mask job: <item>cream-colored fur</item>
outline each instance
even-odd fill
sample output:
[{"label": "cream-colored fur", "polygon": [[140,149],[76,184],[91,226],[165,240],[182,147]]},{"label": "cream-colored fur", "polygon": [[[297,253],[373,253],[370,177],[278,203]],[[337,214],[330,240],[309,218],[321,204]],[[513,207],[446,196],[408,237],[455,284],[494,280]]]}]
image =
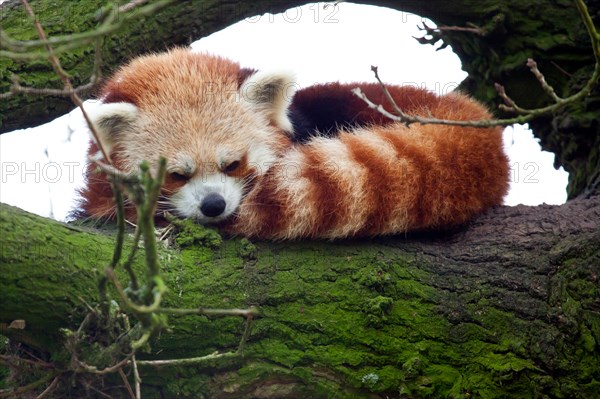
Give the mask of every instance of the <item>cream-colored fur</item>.
[{"label": "cream-colored fur", "polygon": [[[358,122],[360,128],[333,131],[333,137],[312,138],[306,144],[292,144],[292,125],[288,113],[291,98],[296,88],[292,75],[286,72],[253,72],[223,58],[178,49],[168,53],[140,57],[119,70],[103,89],[103,104],[93,111],[93,120],[116,166],[127,172],[134,172],[143,159],[155,163],[160,155],[168,159],[168,172],[160,208],[203,223],[218,223],[226,232],[265,239],[333,238],[395,234],[413,230],[441,229],[463,223],[488,208],[500,204],[508,188],[508,161],[503,151],[501,129],[414,124],[409,127],[386,119],[351,96],[350,91],[355,85],[319,85],[299,91],[293,101],[314,112],[307,117],[320,121],[321,111],[339,112],[330,116],[333,124]],[[397,103],[411,114],[458,120],[478,120],[490,118],[488,111],[469,97],[456,93],[440,96],[412,87],[388,86]],[[107,177],[92,175],[84,191],[84,210],[88,215],[102,217],[113,213],[114,207]],[[357,83],[372,98],[385,102],[379,86]],[[316,109],[332,101],[330,110]],[[92,144],[90,153],[98,150]]]},{"label": "cream-colored fur", "polygon": [[[278,158],[279,146],[275,138],[283,131],[291,131],[292,127],[287,111],[296,86],[289,72],[257,72],[251,75],[238,87],[235,64],[217,57],[197,54],[191,61],[187,50],[174,50],[169,57],[157,55],[134,60],[130,66],[118,72],[113,80],[116,90],[129,90],[128,97],[132,102],[103,103],[91,111],[91,118],[100,135],[102,145],[126,172],[134,172],[143,160],[154,162],[162,155],[168,159],[168,172],[188,177],[190,182],[176,192],[171,198],[174,213],[208,223],[219,221],[232,215],[239,206],[243,190],[250,179],[265,173]],[[224,197],[227,204],[224,214],[211,218],[202,214],[199,206],[208,193],[216,193]],[[229,176],[223,169],[232,162],[243,162],[253,176]],[[230,76],[223,70],[223,66],[232,68]]]}]

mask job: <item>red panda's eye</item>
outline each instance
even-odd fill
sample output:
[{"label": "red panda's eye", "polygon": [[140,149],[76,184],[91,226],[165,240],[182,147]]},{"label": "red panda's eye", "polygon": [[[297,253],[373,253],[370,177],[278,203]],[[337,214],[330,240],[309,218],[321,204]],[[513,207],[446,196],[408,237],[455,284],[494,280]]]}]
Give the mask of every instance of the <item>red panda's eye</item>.
[{"label": "red panda's eye", "polygon": [[240,162],[238,161],[233,161],[225,166],[223,169],[223,170],[225,173],[229,173],[233,172],[240,166]]},{"label": "red panda's eye", "polygon": [[171,171],[170,176],[174,181],[179,181],[183,182],[188,180],[189,178],[189,177],[183,174],[176,172],[172,172]]}]

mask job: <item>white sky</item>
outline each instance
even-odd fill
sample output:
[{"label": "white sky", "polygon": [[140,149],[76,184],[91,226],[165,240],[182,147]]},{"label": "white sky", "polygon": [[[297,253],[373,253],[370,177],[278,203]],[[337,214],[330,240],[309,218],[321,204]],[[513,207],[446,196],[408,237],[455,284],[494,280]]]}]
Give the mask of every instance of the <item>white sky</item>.
[{"label": "white sky", "polygon": [[[220,54],[238,61],[244,66],[262,69],[279,69],[294,70],[300,88],[316,82],[338,81],[375,81],[369,66],[376,65],[383,80],[388,83],[423,86],[439,94],[445,93],[455,88],[466,75],[461,69],[459,59],[448,48],[437,52],[432,46],[418,44],[412,36],[422,36],[416,27],[422,19],[414,15],[377,7],[343,3],[335,7],[312,4],[276,15],[269,14],[245,20],[194,43],[193,49]],[[0,202],[9,203],[38,214],[63,220],[75,204],[75,190],[82,182],[88,137],[80,113],[76,111],[43,126],[0,135]],[[552,168],[553,155],[540,150],[530,131],[521,126],[505,130],[505,145],[513,168],[511,190],[504,203],[509,205],[522,204],[533,205],[543,203],[560,204],[566,200],[567,173]]]}]

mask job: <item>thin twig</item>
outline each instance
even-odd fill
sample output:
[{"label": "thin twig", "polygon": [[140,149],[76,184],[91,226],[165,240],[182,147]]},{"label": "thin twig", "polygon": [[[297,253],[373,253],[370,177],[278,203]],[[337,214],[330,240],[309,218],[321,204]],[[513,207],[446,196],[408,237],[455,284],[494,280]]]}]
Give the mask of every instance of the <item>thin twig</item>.
[{"label": "thin twig", "polygon": [[509,97],[506,93],[504,86],[498,83],[495,83],[494,86],[498,94],[503,100],[506,103],[500,105],[499,108],[507,112],[513,112],[521,114],[525,114],[529,111],[518,106],[513,99]]},{"label": "thin twig", "polygon": [[[119,13],[122,10],[113,8],[112,11],[102,24],[97,28],[89,31],[61,36],[52,37],[46,40],[43,39],[22,41],[10,38],[7,34],[0,29],[0,45],[12,51],[0,50],[0,57],[5,57],[17,60],[29,61],[38,59],[45,59],[51,54],[47,51],[26,52],[33,48],[46,48],[47,45],[57,46],[62,45],[53,49],[53,54],[57,55],[83,46],[88,44],[99,38],[104,38],[116,32],[132,20],[152,14],[173,2],[175,0],[159,0],[138,9],[134,12]],[[130,11],[135,7],[129,7],[128,11]]]},{"label": "thin twig", "polygon": [[[159,241],[163,241],[173,232],[174,228],[173,222],[168,225],[162,231],[162,233],[159,238]],[[167,212],[163,213],[166,215],[171,215]]]},{"label": "thin twig", "polygon": [[240,340],[240,342],[237,350],[238,354],[243,355],[243,352],[245,348],[246,343],[248,340],[250,336],[252,328],[253,320],[253,316],[251,313],[246,319],[245,325],[244,332]]},{"label": "thin twig", "polygon": [[92,73],[90,77],[90,82],[97,82],[101,80],[102,74],[102,47],[104,43],[104,36],[95,41],[94,57],[94,61]]},{"label": "thin twig", "polygon": [[[135,388],[135,399],[141,399],[141,383],[142,381],[138,370],[136,356],[134,351],[130,361],[132,365],[134,378]],[[126,330],[131,332],[131,327],[128,316],[125,314],[123,314],[123,322]]]},{"label": "thin twig", "polygon": [[236,352],[231,352],[221,353],[215,352],[206,356],[189,358],[178,359],[156,360],[137,360],[138,366],[151,366],[155,367],[168,366],[181,366],[196,365],[205,363],[212,360],[223,358],[234,358],[240,355]]},{"label": "thin twig", "polygon": [[160,275],[160,267],[157,254],[158,250],[154,225],[155,210],[166,173],[166,158],[160,157],[156,177],[152,178],[149,167],[147,163],[143,163],[140,167],[142,171],[142,182],[144,186],[145,195],[143,203],[137,205],[137,222],[140,229],[144,244],[145,254],[145,261],[147,268],[147,274],[148,288],[145,294],[146,299],[146,303],[160,304],[159,299],[157,302],[157,295],[161,295],[167,289]]},{"label": "thin twig", "polygon": [[133,371],[135,387],[135,394],[136,399],[141,399],[141,383],[142,381],[140,377],[137,365],[137,363],[135,355],[133,355],[131,360]]},{"label": "thin twig", "polygon": [[127,378],[122,368],[119,368],[118,372],[131,398],[132,399],[136,399],[135,395]]},{"label": "thin twig", "polygon": [[379,77],[377,67],[371,67],[386,97],[392,106],[396,114],[389,112],[380,104],[376,104],[369,100],[359,87],[351,91],[366,103],[368,107],[377,111],[392,120],[410,125],[412,123],[452,125],[456,126],[485,128],[495,126],[504,126],[514,124],[523,124],[543,115],[554,113],[566,105],[580,101],[589,95],[600,79],[600,37],[583,0],[574,0],[590,37],[595,59],[595,66],[591,77],[580,91],[568,97],[564,98],[557,96],[552,87],[546,83],[545,79],[538,69],[534,61],[530,59],[527,64],[544,89],[553,99],[554,103],[545,107],[534,109],[526,109],[518,106],[506,93],[503,86],[498,84],[495,85],[497,91],[506,104],[498,106],[503,110],[522,114],[513,118],[502,119],[474,120],[461,121],[422,117],[409,115],[400,110],[385,85]]},{"label": "thin twig", "polygon": [[556,62],[554,61],[550,61],[551,64],[564,75],[570,78],[574,77],[573,76],[573,74],[569,72],[562,67]]},{"label": "thin twig", "polygon": [[165,313],[178,316],[189,315],[219,316],[239,316],[247,318],[259,315],[258,308],[252,307],[248,309],[216,309],[204,308],[190,309],[168,308],[158,308],[155,312],[161,313]]},{"label": "thin twig", "polygon": [[132,267],[133,262],[136,254],[139,247],[139,242],[141,235],[140,228],[136,225],[133,239],[132,248],[129,254],[127,259],[123,265],[124,268],[127,272],[129,274],[131,289],[136,292],[139,288],[137,277]]},{"label": "thin twig", "polygon": [[441,25],[434,28],[430,27],[423,21],[423,28],[419,29],[426,31],[430,35],[435,32],[452,31],[465,32],[472,33],[476,34],[480,36],[484,36],[488,33],[485,28],[479,27],[474,25],[469,27],[451,26],[445,26]]},{"label": "thin twig", "polygon": [[89,385],[88,388],[94,391],[104,397],[110,399],[114,399],[113,397],[99,390],[91,385]]},{"label": "thin twig", "polygon": [[126,186],[132,186],[138,184],[140,181],[139,177],[135,174],[128,174],[118,169],[111,165],[102,162],[92,157],[88,157],[88,161],[95,164],[98,168],[115,182],[117,183],[121,183]]},{"label": "thin twig", "polygon": [[84,372],[91,373],[97,375],[104,375],[113,373],[118,371],[122,367],[128,363],[133,355],[133,352],[117,363],[111,366],[109,366],[99,370],[97,367],[89,365],[75,358],[75,360],[79,368],[76,372]]},{"label": "thin twig", "polygon": [[133,0],[119,7],[118,11],[121,13],[127,12],[146,3],[147,3],[148,0]]},{"label": "thin twig", "polygon": [[27,385],[20,387],[14,389],[0,390],[0,399],[15,397],[19,397],[23,394],[31,391],[44,384],[57,376],[58,372],[54,373],[50,373],[46,375],[40,379]]},{"label": "thin twig", "polygon": [[114,285],[118,295],[128,308],[129,308],[134,312],[140,314],[150,314],[156,312],[159,308],[162,298],[163,293],[166,291],[166,286],[163,284],[162,288],[156,287],[153,293],[153,299],[150,303],[150,305],[138,305],[132,302],[128,297],[124,291],[122,286],[111,268],[106,268],[106,276]]},{"label": "thin twig", "polygon": [[149,329],[148,331],[145,331],[139,339],[135,341],[131,342],[131,348],[132,348],[134,352],[144,346],[149,340],[152,333]]},{"label": "thin twig", "polygon": [[83,85],[82,85],[72,89],[66,89],[34,88],[21,86],[18,82],[12,84],[9,91],[5,93],[0,94],[0,99],[10,97],[18,93],[28,94],[33,95],[46,95],[51,96],[70,97],[74,92],[77,94],[84,93],[89,91],[93,88],[96,83],[95,80]]},{"label": "thin twig", "polygon": [[33,21],[41,41],[43,42],[48,54],[48,59],[57,75],[60,77],[63,82],[65,90],[70,91],[70,98],[80,109],[101,152],[105,160],[108,164],[112,164],[109,156],[100,142],[98,133],[91,120],[84,108],[81,98],[77,95],[67,74],[62,67],[51,45],[48,41],[47,37],[44,31],[28,1],[29,0],[21,0],[26,12]]},{"label": "thin twig", "polygon": [[564,100],[558,96],[555,91],[553,87],[547,83],[543,74],[539,70],[536,62],[532,58],[528,58],[528,60],[526,64],[534,75],[546,93],[558,104]]},{"label": "thin twig", "polygon": [[[116,183],[112,182],[111,185],[116,205],[117,217],[117,233],[115,246],[112,259],[108,267],[111,269],[115,269],[120,261],[123,249],[125,233],[125,213],[123,195],[122,191],[116,187]],[[110,320],[107,290],[107,280],[106,276],[102,276],[99,281],[99,290],[102,308],[106,321]]]},{"label": "thin twig", "polygon": [[115,247],[113,252],[113,256],[109,267],[115,270],[121,258],[123,249],[125,234],[125,208],[124,204],[123,193],[119,190],[113,184],[112,189],[116,206],[117,220],[117,229],[116,242]]},{"label": "thin twig", "polygon": [[45,390],[36,397],[36,399],[42,399],[47,395],[53,391],[58,385],[59,381],[59,377],[57,376]]},{"label": "thin twig", "polygon": [[91,320],[96,314],[95,310],[92,310],[87,314],[82,322],[79,327],[76,333],[79,335],[81,335],[88,325]]},{"label": "thin twig", "polygon": [[[362,91],[360,88],[356,88],[351,91],[366,103],[368,107],[377,111],[388,118],[394,121],[401,122],[407,125],[414,123],[427,124],[436,124],[460,126],[482,127],[483,128],[505,124],[503,122],[495,120],[462,121],[420,117],[408,115],[402,112],[401,114],[397,115],[393,114],[388,111],[380,104],[376,104],[369,100],[367,96]],[[512,119],[515,120],[509,123],[523,123],[525,122],[519,122],[521,117]]]},{"label": "thin twig", "polygon": [[34,360],[21,358],[21,357],[5,355],[0,355],[0,361],[10,366],[16,367],[20,367],[19,363],[23,363],[29,365],[42,368],[53,368],[57,367],[54,364],[45,362],[41,360]]}]

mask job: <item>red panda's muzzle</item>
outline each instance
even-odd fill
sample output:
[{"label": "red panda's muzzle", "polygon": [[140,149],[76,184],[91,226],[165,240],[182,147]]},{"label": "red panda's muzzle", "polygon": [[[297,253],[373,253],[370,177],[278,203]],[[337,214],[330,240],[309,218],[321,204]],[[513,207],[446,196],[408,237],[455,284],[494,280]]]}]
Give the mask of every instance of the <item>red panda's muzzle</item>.
[{"label": "red panda's muzzle", "polygon": [[203,214],[208,217],[216,217],[222,215],[226,208],[226,202],[224,198],[220,194],[216,193],[209,193],[203,200],[200,206],[200,209]]}]

